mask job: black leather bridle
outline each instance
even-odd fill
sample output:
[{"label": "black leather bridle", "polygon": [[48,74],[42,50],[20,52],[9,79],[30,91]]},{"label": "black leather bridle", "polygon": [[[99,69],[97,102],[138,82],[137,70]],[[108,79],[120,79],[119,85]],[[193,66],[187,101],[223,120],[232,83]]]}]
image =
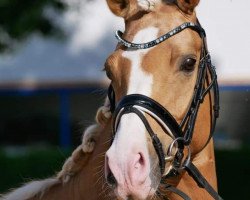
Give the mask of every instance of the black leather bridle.
[{"label": "black leather bridle", "polygon": [[[202,175],[192,162],[191,159],[191,152],[189,146],[192,140],[196,120],[200,105],[201,105],[206,95],[211,93],[209,92],[213,90],[213,99],[211,103],[212,107],[210,111],[211,113],[211,126],[210,135],[205,146],[208,144],[213,134],[217,119],[219,115],[219,94],[216,71],[214,66],[212,65],[210,55],[207,48],[206,35],[204,30],[199,23],[186,22],[160,37],[152,41],[141,44],[137,44],[127,41],[122,38],[122,32],[118,31],[116,33],[116,37],[120,43],[130,49],[143,49],[150,48],[162,42],[188,28],[194,30],[199,34],[203,42],[196,84],[195,84],[193,97],[188,110],[180,124],[175,119],[161,104],[147,96],[138,94],[125,95],[116,105],[115,94],[111,84],[108,91],[108,95],[110,102],[110,109],[113,114],[114,123],[113,124],[113,132],[115,136],[120,120],[124,114],[133,113],[137,115],[143,122],[152,140],[152,142],[159,159],[159,164],[162,175],[162,183],[171,176],[178,175],[181,171],[186,170],[191,177],[196,181],[199,187],[206,189],[213,198],[217,200],[221,200],[222,199]],[[165,155],[162,144],[157,135],[153,131],[144,114],[146,113],[149,115],[164,128],[167,134],[174,140],[168,148],[167,155]],[[177,151],[174,152],[171,172],[164,176],[166,162],[173,153],[173,147],[177,147]],[[186,194],[170,185],[166,184],[165,187],[168,191],[174,192],[186,200],[190,199]],[[187,158],[184,158],[184,149],[188,148],[188,154]],[[159,193],[158,195],[165,199],[167,198]]]}]

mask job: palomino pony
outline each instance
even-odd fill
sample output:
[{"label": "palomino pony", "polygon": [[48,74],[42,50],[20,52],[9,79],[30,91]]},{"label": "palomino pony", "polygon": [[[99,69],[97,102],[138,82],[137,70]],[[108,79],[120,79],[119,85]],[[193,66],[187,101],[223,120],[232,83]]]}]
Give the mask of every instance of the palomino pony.
[{"label": "palomino pony", "polygon": [[118,16],[123,17],[125,22],[125,32],[116,31],[116,37],[119,42],[115,51],[110,55],[105,64],[105,70],[111,82],[105,104],[97,111],[96,124],[88,128],[84,135],[82,143],[65,163],[62,170],[56,177],[41,181],[32,182],[3,197],[4,200],[29,200],[46,199],[75,200],[120,199],[124,200],[169,199],[221,199],[217,192],[214,152],[212,136],[219,108],[218,99],[218,88],[215,70],[211,63],[210,57],[207,49],[205,32],[200,25],[196,17],[195,8],[200,0],[106,0],[111,11]]}]

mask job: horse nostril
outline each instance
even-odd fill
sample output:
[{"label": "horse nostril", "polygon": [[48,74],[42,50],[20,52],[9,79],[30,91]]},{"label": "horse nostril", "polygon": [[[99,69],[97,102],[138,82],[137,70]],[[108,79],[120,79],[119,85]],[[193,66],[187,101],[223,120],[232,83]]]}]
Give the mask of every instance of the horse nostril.
[{"label": "horse nostril", "polygon": [[107,175],[107,179],[106,177],[107,181],[107,182],[110,186],[115,187],[117,186],[117,182],[112,172],[110,171]]}]

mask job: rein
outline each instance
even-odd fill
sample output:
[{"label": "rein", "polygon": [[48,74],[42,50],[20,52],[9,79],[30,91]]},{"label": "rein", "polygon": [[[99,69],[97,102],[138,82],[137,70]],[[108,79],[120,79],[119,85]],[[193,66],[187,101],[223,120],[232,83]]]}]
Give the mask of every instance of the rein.
[{"label": "rein", "polygon": [[[163,184],[164,180],[177,175],[184,170],[195,180],[199,187],[203,188],[216,200],[223,200],[202,175],[192,162],[191,159],[190,143],[192,142],[193,134],[198,112],[201,104],[202,104],[205,97],[213,90],[213,106],[211,111],[211,126],[210,135],[206,144],[204,147],[208,144],[213,134],[218,116],[219,116],[219,94],[216,71],[211,62],[210,54],[208,53],[205,30],[201,27],[199,23],[186,22],[158,38],[149,42],[140,44],[132,43],[122,38],[122,31],[116,31],[116,37],[119,43],[133,50],[150,48],[157,45],[175,35],[188,28],[197,32],[201,38],[203,43],[197,78],[192,99],[189,108],[180,124],[175,119],[168,110],[164,108],[161,104],[147,96],[139,94],[132,94],[124,96],[116,105],[115,94],[111,84],[108,88],[108,95],[110,102],[110,109],[113,115],[114,122],[113,125],[113,133],[115,134],[121,119],[124,114],[133,113],[139,117],[143,123],[152,140],[153,145],[158,156],[160,169],[162,176],[162,183],[168,191],[174,192],[180,196],[185,200],[191,200],[186,194],[174,187],[168,184]],[[165,155],[162,144],[158,137],[154,132],[144,115],[145,113],[152,117],[158,124],[162,126],[165,131],[173,140],[168,148],[167,155]],[[166,162],[171,161],[173,160],[171,171],[165,175],[164,174]],[[185,147],[188,151],[188,155],[184,159],[184,151]],[[174,146],[178,150],[174,153],[173,151]],[[161,198],[166,199],[163,195],[158,194]]]}]

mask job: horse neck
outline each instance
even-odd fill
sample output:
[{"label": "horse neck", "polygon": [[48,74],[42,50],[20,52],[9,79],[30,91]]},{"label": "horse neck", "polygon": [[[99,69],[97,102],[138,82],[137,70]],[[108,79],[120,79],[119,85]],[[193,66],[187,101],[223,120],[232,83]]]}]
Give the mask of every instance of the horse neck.
[{"label": "horse neck", "polygon": [[[211,91],[205,98],[203,103],[201,105],[197,118],[192,142],[191,147],[194,151],[192,157],[192,161],[194,165],[198,168],[201,173],[205,178],[211,184],[213,188],[217,189],[217,180],[215,164],[214,149],[214,145],[212,137],[208,144],[207,142],[210,137],[211,126],[212,126],[211,122],[211,118],[213,113],[211,111],[213,106],[212,97]],[[190,199],[196,199],[197,196],[199,196],[199,199],[209,199],[211,198],[208,193],[204,190],[200,190],[197,186],[196,182],[193,181],[190,177],[186,171],[174,182],[177,188],[190,195]],[[170,199],[175,199],[175,195],[171,193]]]}]

